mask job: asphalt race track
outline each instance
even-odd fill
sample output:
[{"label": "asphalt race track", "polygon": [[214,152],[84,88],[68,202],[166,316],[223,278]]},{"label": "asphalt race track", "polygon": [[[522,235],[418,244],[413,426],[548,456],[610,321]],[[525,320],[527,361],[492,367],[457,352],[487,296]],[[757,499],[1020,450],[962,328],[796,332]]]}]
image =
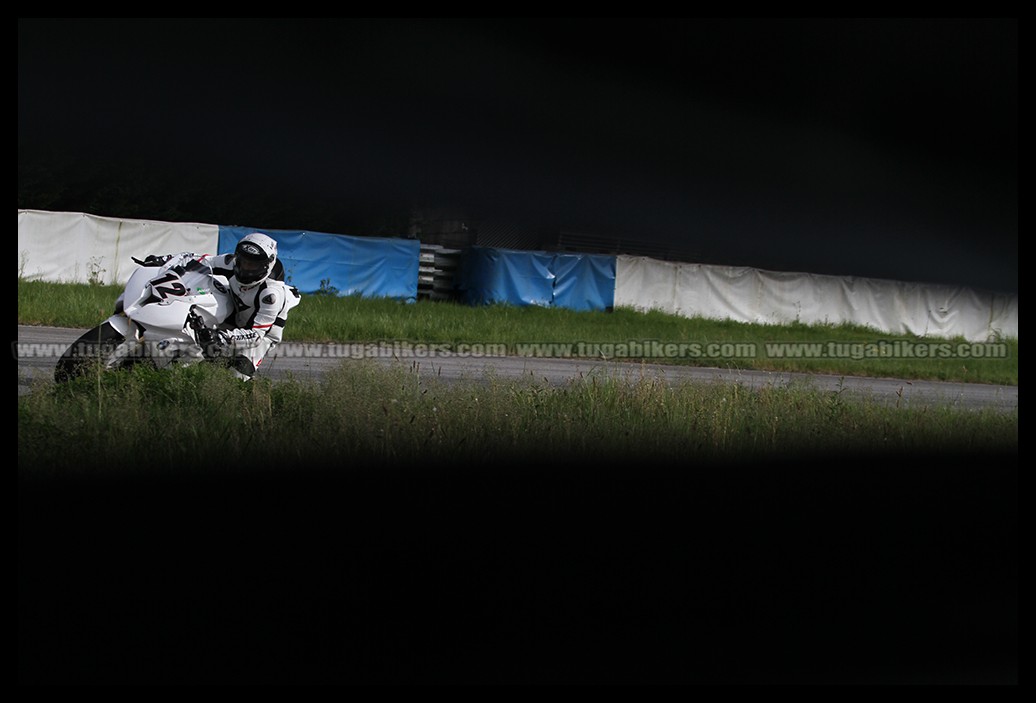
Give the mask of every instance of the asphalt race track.
[{"label": "asphalt race track", "polygon": [[[827,391],[844,393],[874,402],[899,406],[951,405],[966,408],[988,407],[1010,410],[1018,408],[1018,386],[1008,386],[788,373],[571,359],[520,357],[473,357],[439,356],[431,358],[388,349],[376,359],[383,364],[402,364],[422,374],[428,374],[447,381],[477,381],[489,374],[498,379],[531,378],[558,385],[575,378],[601,374],[624,378],[655,377],[677,382],[691,381],[704,383],[723,382],[738,383],[751,388],[800,384]],[[350,360],[323,353],[291,358],[275,349],[262,372],[272,378],[318,379],[324,372]],[[52,349],[62,349],[77,338],[84,330],[19,325],[17,345],[40,345]],[[27,392],[35,382],[47,382],[51,378],[56,357],[19,357],[17,347],[14,352],[18,362],[19,394]],[[332,345],[320,345],[326,350]]]}]

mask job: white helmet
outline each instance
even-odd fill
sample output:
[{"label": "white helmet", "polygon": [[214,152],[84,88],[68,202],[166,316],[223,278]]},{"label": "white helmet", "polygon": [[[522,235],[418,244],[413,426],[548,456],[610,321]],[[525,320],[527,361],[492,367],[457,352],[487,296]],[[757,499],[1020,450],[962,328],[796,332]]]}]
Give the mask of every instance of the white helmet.
[{"label": "white helmet", "polygon": [[264,234],[256,232],[247,235],[240,240],[235,248],[233,265],[234,277],[244,291],[265,281],[272,271],[277,259],[277,244],[275,240]]}]

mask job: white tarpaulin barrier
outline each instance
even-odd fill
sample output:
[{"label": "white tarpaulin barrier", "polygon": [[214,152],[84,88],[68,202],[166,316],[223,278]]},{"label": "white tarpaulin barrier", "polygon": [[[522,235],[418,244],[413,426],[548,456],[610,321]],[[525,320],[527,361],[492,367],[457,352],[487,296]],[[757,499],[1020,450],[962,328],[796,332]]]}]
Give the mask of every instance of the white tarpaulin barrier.
[{"label": "white tarpaulin barrier", "polygon": [[1018,338],[1018,296],[971,290],[966,288],[863,278],[765,271],[751,268],[667,262],[643,257],[617,256],[614,306],[645,310],[655,309],[684,316],[767,324],[799,322],[806,324],[859,324],[887,333],[984,341],[997,336]]},{"label": "white tarpaulin barrier", "polygon": [[24,279],[71,283],[99,282],[105,284],[122,284],[137,267],[131,257],[142,258],[149,254],[162,254],[186,251],[215,254],[220,231],[217,225],[194,223],[178,223],[110,218],[80,213],[51,212],[19,209],[18,214],[18,275]]}]

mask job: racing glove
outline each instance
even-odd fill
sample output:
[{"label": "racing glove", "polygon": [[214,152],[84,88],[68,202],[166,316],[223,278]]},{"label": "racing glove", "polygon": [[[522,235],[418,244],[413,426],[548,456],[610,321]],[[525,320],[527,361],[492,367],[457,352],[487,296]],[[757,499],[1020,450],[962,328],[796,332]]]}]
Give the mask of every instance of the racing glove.
[{"label": "racing glove", "polygon": [[202,347],[206,357],[213,358],[230,356],[233,349],[233,342],[231,337],[225,330],[211,329],[206,328],[204,332],[199,334],[198,340]]},{"label": "racing glove", "polygon": [[193,330],[196,341],[202,347],[204,355],[210,358],[228,356],[233,346],[233,342],[229,333],[224,330],[206,327],[199,315],[191,313],[190,325]]}]

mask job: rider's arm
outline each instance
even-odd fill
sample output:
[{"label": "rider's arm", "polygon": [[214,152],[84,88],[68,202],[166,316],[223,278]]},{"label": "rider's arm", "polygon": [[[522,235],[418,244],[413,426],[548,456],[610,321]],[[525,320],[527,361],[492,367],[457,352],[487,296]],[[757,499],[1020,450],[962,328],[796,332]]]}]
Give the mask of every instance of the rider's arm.
[{"label": "rider's arm", "polygon": [[265,339],[274,343],[281,342],[285,322],[286,296],[293,294],[284,287],[277,285],[268,285],[256,298],[257,309],[250,322],[249,326],[225,330],[235,348],[241,349],[255,346]]}]

